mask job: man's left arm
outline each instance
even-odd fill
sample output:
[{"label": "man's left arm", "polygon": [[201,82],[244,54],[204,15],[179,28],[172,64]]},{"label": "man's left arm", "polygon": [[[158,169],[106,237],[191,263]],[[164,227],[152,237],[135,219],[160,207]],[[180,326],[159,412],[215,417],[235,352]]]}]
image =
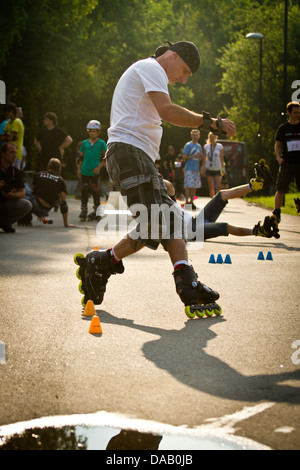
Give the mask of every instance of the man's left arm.
[{"label": "man's left arm", "polygon": [[[168,94],[161,92],[151,91],[153,92],[148,92],[151,99],[158,112],[161,119],[171,124],[181,127],[201,127],[204,122],[204,115],[196,113],[178,105],[172,102]],[[224,132],[228,137],[232,137],[236,131],[236,127],[233,122],[227,119],[222,119],[222,128]],[[218,130],[218,118],[211,118],[211,126],[214,130]]]},{"label": "man's left arm", "polygon": [[72,144],[73,140],[71,137],[71,136],[68,135],[65,139],[63,143],[59,146],[59,151],[62,157],[64,154],[64,150],[70,146]]}]

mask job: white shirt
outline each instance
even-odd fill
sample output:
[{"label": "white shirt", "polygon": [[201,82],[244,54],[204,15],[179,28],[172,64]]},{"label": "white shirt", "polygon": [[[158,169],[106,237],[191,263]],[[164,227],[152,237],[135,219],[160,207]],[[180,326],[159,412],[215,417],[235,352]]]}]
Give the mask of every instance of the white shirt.
[{"label": "white shirt", "polygon": [[221,151],[223,148],[222,144],[218,143],[217,142],[214,148],[209,144],[205,144],[204,147],[207,157],[205,165],[205,168],[212,171],[217,171],[221,169],[221,164],[220,155]]},{"label": "white shirt", "polygon": [[110,121],[110,126],[108,130],[108,144],[114,142],[121,142],[130,144],[141,149],[154,161],[160,158],[159,151],[162,134],[161,119],[148,93],[152,91],[162,92],[169,95],[168,86],[168,78],[166,72],[154,58],[148,58],[139,61],[130,66],[121,77],[115,89],[112,102]]}]

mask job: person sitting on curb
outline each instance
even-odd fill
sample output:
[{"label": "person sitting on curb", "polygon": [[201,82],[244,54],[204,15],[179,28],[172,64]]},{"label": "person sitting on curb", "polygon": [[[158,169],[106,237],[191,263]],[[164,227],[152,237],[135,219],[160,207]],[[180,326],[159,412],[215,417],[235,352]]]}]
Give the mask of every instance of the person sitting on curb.
[{"label": "person sitting on curb", "polygon": [[11,142],[9,142],[2,145],[0,149],[0,227],[5,232],[14,234],[15,230],[12,225],[21,218],[30,212],[32,208],[32,203],[25,198],[25,186],[22,174],[20,170],[13,166],[15,160],[17,156],[17,148],[15,144]]}]

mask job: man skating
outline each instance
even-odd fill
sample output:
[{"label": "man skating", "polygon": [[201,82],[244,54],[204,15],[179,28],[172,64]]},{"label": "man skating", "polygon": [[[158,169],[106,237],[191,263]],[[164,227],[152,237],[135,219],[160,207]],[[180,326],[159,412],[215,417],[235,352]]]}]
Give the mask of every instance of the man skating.
[{"label": "man skating", "polygon": [[[195,128],[199,127],[207,130],[222,131],[229,137],[234,136],[236,129],[234,123],[226,119],[212,119],[207,115],[196,113],[171,102],[167,85],[179,82],[185,84],[190,76],[198,70],[200,63],[200,56],[197,47],[192,42],[182,41],[176,43],[158,47],[153,57],[141,60],[129,67],[121,77],[115,89],[112,102],[110,127],[108,133],[107,169],[114,186],[125,197],[129,208],[137,204],[144,209],[141,219],[146,220],[145,224],[140,224],[124,238],[109,250],[94,252],[82,262],[83,284],[86,299],[90,296],[97,304],[102,302],[107,278],[112,274],[124,272],[122,259],[146,247],[157,249],[160,243],[168,253],[174,269],[174,276],[177,292],[185,305],[211,303],[219,298],[219,294],[198,281],[196,273],[188,261],[182,212],[167,194],[162,178],[159,174],[155,162],[158,158],[162,134],[161,121],[165,121],[176,126]],[[153,227],[151,214],[152,206],[165,205],[166,217],[162,217],[157,226]],[[168,238],[163,238],[164,229],[163,220],[167,219],[171,208],[174,214],[170,227]],[[154,232],[158,236],[152,237],[148,235]],[[105,282],[100,281],[101,275]],[[94,282],[99,281],[97,287]]]}]

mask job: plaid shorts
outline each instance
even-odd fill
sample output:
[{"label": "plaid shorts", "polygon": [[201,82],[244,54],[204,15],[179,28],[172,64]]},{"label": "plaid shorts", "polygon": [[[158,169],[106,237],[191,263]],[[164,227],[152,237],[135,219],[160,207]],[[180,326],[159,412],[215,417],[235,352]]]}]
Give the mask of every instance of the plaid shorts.
[{"label": "plaid shorts", "polygon": [[187,170],[185,172],[184,187],[187,188],[201,188],[201,182],[200,173],[199,171]]},{"label": "plaid shorts", "polygon": [[132,214],[138,221],[137,227],[130,233],[130,238],[136,240],[153,249],[157,249],[160,243],[165,247],[170,240],[175,238],[186,240],[185,234],[183,213],[177,205],[168,195],[162,177],[158,172],[157,167],[148,155],[140,149],[131,145],[117,142],[109,144],[106,156],[107,170],[112,181],[115,187],[121,194],[127,198],[126,202]]}]

